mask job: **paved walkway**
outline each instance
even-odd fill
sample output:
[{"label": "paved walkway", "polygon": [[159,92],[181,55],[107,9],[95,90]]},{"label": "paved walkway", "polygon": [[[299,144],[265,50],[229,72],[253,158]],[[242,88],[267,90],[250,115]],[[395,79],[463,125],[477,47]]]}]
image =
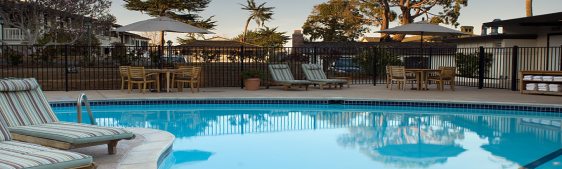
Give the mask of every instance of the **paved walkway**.
[{"label": "paved walkway", "polygon": [[[187,90],[183,92],[159,93],[152,93],[150,92],[142,94],[136,90],[129,94],[125,91],[106,90],[94,91],[84,91],[88,96],[90,100],[113,99],[117,98],[122,99],[131,98],[135,99],[150,98],[337,98],[360,99],[378,99],[401,100],[451,101],[476,102],[491,102],[512,103],[537,104],[562,105],[562,97],[558,96],[530,95],[523,95],[518,92],[504,89],[479,89],[471,87],[457,87],[456,91],[447,90],[443,91],[439,91],[433,88],[429,91],[405,90],[389,90],[383,85],[371,86],[373,85],[352,85],[351,88],[321,90],[317,88],[310,88],[308,92],[303,89],[294,89],[287,91],[282,90],[281,87],[273,87],[270,89],[263,89],[256,91],[248,91],[237,88],[201,88],[201,92],[197,93],[192,93]],[[49,91],[45,93],[50,101],[74,101],[81,92],[77,91],[66,92],[62,91]]]}]

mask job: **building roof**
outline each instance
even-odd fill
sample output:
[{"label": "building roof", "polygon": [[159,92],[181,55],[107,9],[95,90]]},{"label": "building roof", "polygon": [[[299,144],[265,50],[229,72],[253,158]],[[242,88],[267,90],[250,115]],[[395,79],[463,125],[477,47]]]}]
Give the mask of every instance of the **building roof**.
[{"label": "building roof", "polygon": [[556,12],[558,13],[553,13],[542,15],[518,18],[513,19],[496,21],[484,23],[483,25],[489,27],[494,27],[515,26],[562,26],[562,12]]},{"label": "building roof", "polygon": [[181,46],[200,47],[231,47],[229,48],[238,47],[242,47],[240,46],[249,47],[261,47],[258,45],[240,42],[239,41],[227,40],[195,40],[186,44],[182,44]]},{"label": "building roof", "polygon": [[358,41],[361,42],[380,42],[381,37],[363,37]]},{"label": "building roof", "polygon": [[496,35],[476,36],[459,38],[451,39],[447,39],[443,41],[448,42],[454,42],[452,43],[461,42],[482,41],[487,40],[493,40],[512,39],[537,39],[538,36],[535,34],[500,34]]}]

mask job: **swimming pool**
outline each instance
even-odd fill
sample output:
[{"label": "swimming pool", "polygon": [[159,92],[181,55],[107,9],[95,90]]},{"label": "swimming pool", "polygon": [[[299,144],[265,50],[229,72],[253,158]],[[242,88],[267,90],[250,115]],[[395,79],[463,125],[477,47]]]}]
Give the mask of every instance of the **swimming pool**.
[{"label": "swimming pool", "polygon": [[[176,136],[171,155],[165,159],[159,168],[203,168],[210,169],[227,168],[231,169],[242,168],[246,169],[277,168],[281,169],[294,168],[314,168],[331,169],[352,168],[356,169],[367,168],[471,168],[519,168],[562,148],[562,117],[557,113],[531,112],[526,111],[422,107],[313,104],[156,104],[152,105],[114,105],[92,106],[97,124],[107,126],[155,128],[168,131]],[[74,109],[67,107],[54,107],[58,117],[64,121],[76,121]],[[544,161],[538,168],[561,168],[562,156]]]}]

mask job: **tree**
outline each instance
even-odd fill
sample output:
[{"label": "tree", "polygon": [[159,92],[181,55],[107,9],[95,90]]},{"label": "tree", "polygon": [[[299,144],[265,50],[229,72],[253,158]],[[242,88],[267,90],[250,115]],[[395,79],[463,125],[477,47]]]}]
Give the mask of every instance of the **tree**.
[{"label": "tree", "polygon": [[532,4],[533,6],[533,0],[526,0],[526,16],[528,17],[533,16],[533,9]]},{"label": "tree", "polygon": [[[390,7],[395,7],[399,9],[401,13],[399,16],[400,24],[405,25],[413,22],[416,17],[425,16],[429,19],[431,15],[430,23],[441,23],[450,24],[456,26],[460,24],[457,22],[460,15],[460,10],[462,6],[467,6],[467,0],[407,0],[382,0],[384,1],[388,1]],[[429,11],[435,7],[442,8],[442,11],[435,14]],[[405,35],[398,35],[392,38],[397,41],[402,41]]]},{"label": "tree", "polygon": [[[4,21],[4,25],[22,30],[22,32],[28,44],[33,45],[38,44],[40,39],[43,39],[43,46],[56,45],[73,44],[82,37],[88,35],[86,24],[91,24],[91,28],[92,32],[96,31],[109,30],[116,18],[108,14],[111,4],[111,0],[30,0],[24,1],[4,0],[0,2],[0,16]],[[56,41],[62,37],[56,36],[64,36],[65,41]],[[46,39],[42,36],[46,35],[55,37]]]},{"label": "tree", "polygon": [[248,30],[249,23],[253,20],[255,21],[258,26],[264,26],[265,22],[272,19],[273,12],[271,11],[275,8],[273,7],[265,7],[265,2],[257,6],[254,0],[247,0],[247,4],[245,5],[241,4],[242,8],[240,9],[246,10],[250,12],[250,16],[248,18],[245,23],[243,35],[241,39],[241,42],[246,42],[246,37]]},{"label": "tree", "polygon": [[[202,19],[202,18],[198,13],[202,11],[207,7],[211,0],[123,0],[126,2],[125,7],[130,10],[139,11],[143,12],[151,16],[155,17],[166,16],[179,21],[198,27],[206,29],[213,29],[216,25],[216,21],[212,20],[214,16],[212,16],[206,19]],[[188,39],[192,39],[196,38],[196,34],[188,34]]]},{"label": "tree", "polygon": [[235,38],[233,39],[241,41],[242,38],[246,37],[247,39],[246,43],[254,44],[257,45],[265,47],[283,47],[285,43],[289,40],[289,37],[285,35],[287,33],[285,32],[279,32],[278,33],[277,28],[278,27],[274,28],[265,27],[260,29],[256,31],[248,31],[245,37],[243,33],[239,35]]},{"label": "tree", "polygon": [[[387,0],[360,0],[359,8],[361,12],[365,17],[366,21],[376,27],[380,27],[380,30],[385,30],[389,28],[389,23],[396,19],[397,15],[394,11],[390,10],[390,6]],[[381,41],[389,41],[389,34],[382,34]]]},{"label": "tree", "polygon": [[367,29],[364,25],[365,22],[363,16],[359,10],[357,1],[353,0],[332,0],[315,6],[312,12],[308,17],[303,26],[303,34],[310,36],[311,41],[321,39],[324,41],[353,41],[367,31]]}]

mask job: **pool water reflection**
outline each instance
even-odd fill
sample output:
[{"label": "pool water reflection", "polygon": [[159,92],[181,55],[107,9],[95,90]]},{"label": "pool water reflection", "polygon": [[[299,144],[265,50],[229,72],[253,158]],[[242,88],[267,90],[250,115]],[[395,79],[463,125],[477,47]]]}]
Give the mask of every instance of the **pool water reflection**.
[{"label": "pool water reflection", "polygon": [[[280,168],[335,168],[466,168],[518,168],[562,147],[561,117],[519,115],[525,112],[489,110],[474,110],[443,108],[386,107],[330,105],[234,105],[204,104],[198,105],[96,106],[92,108],[98,125],[110,126],[154,128],[169,131],[176,136],[173,151],[173,157],[168,158],[168,164],[160,168]],[[57,115],[64,121],[76,121],[74,111],[69,108],[56,108]],[[561,168],[560,157],[546,163],[538,168]]]}]

